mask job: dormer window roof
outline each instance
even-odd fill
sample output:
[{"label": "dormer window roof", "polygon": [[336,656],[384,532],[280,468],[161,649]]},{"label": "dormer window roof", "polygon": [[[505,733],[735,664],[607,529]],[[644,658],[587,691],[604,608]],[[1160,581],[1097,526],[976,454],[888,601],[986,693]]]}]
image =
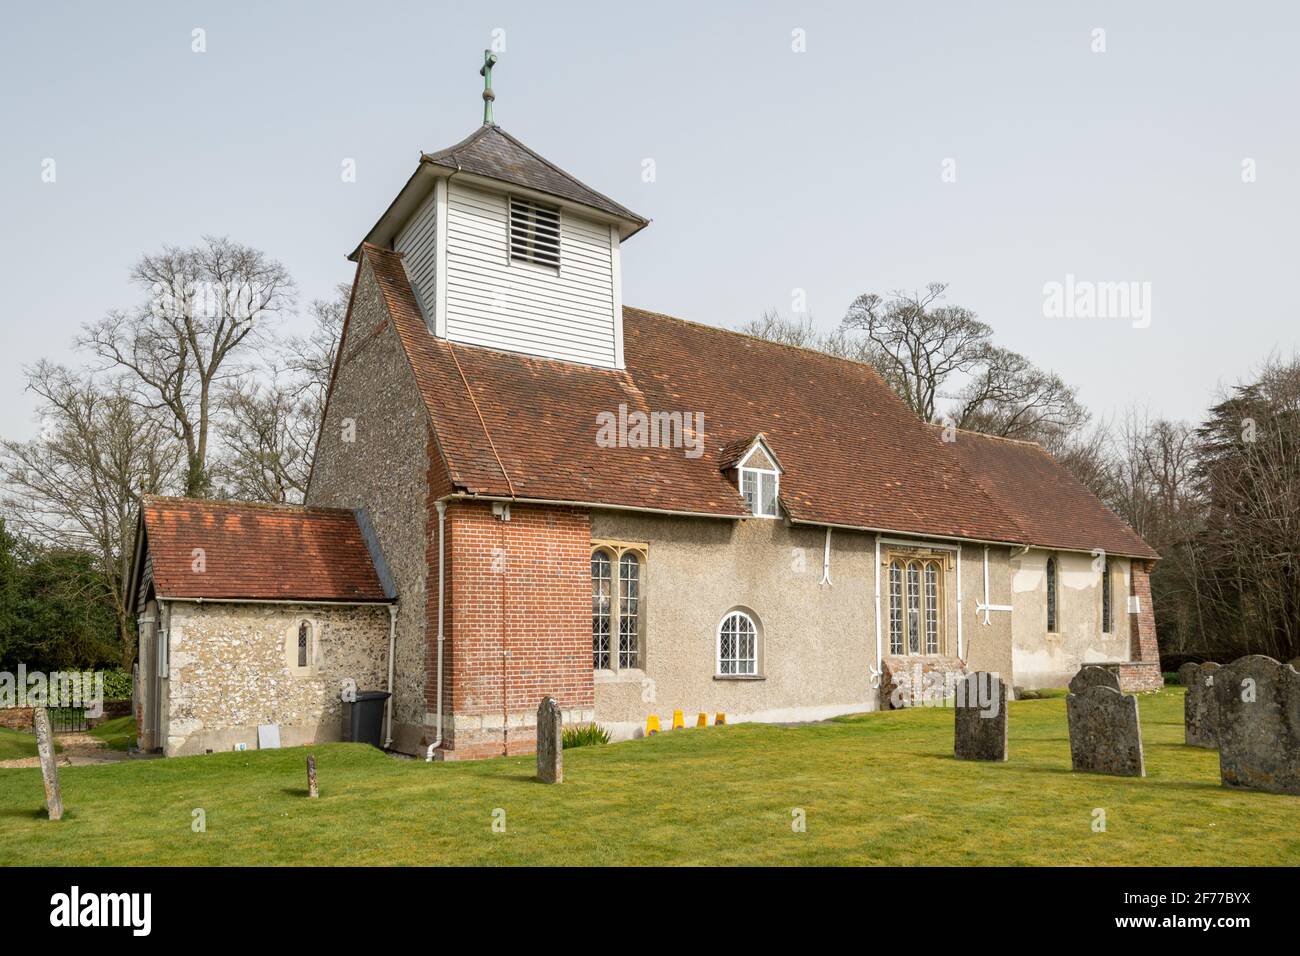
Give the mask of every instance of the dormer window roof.
[{"label": "dormer window roof", "polygon": [[723,448],[720,465],[725,472],[734,470],[739,489],[751,514],[756,517],[773,518],[779,517],[779,484],[782,471],[780,463],[763,434],[759,433],[751,438],[739,440]]}]

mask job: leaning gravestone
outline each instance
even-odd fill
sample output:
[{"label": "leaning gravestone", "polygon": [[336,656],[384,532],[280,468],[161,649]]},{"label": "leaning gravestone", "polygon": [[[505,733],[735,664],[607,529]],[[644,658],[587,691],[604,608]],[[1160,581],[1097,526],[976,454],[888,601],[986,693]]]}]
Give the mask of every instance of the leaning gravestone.
[{"label": "leaning gravestone", "polygon": [[1144,761],[1136,697],[1121,693],[1117,675],[1104,668],[1090,665],[1082,668],[1070,682],[1066,703],[1073,771],[1126,776],[1145,776]]},{"label": "leaning gravestone", "polygon": [[56,749],[48,713],[46,707],[36,707],[33,714],[38,753],[42,771],[49,820],[55,821],[60,820],[63,812],[61,789],[58,776]]},{"label": "leaning gravestone", "polygon": [[1300,674],[1295,667],[1262,655],[1251,655],[1234,661],[1216,672],[1213,689],[1218,711],[1217,736],[1220,758],[1221,780],[1224,786],[1300,795]]},{"label": "leaning gravestone", "polygon": [[538,779],[545,783],[561,783],[563,779],[562,715],[558,704],[553,697],[547,696],[541,701],[537,713],[537,737],[536,754]]},{"label": "leaning gravestone", "polygon": [[1220,670],[1220,665],[1213,663],[1199,664],[1188,662],[1179,669],[1180,681],[1187,689],[1184,706],[1185,740],[1186,745],[1212,748],[1216,747],[1217,704],[1214,689],[1215,672]]},{"label": "leaning gravestone", "polygon": [[992,761],[1006,761],[1008,755],[1007,694],[1005,683],[996,675],[986,672],[974,672],[960,679],[956,687],[954,752],[957,759]]}]

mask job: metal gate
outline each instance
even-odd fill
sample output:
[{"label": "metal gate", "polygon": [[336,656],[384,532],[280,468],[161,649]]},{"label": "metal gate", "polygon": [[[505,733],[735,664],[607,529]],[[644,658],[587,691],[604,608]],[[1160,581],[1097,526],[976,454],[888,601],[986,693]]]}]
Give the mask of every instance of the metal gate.
[{"label": "metal gate", "polygon": [[85,706],[73,707],[48,707],[48,713],[53,733],[82,732],[88,730],[88,724]]}]

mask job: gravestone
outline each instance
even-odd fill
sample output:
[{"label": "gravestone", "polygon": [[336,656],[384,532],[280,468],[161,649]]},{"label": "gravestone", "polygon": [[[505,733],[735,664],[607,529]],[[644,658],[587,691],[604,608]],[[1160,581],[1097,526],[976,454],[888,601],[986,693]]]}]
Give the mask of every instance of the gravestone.
[{"label": "gravestone", "polygon": [[1071,680],[1066,703],[1073,771],[1126,776],[1145,776],[1144,760],[1136,696],[1121,694],[1116,675],[1102,667],[1086,666]]},{"label": "gravestone", "polygon": [[1216,747],[1217,704],[1214,689],[1215,672],[1220,670],[1220,665],[1213,663],[1196,664],[1188,662],[1179,669],[1180,680],[1187,689],[1184,706],[1185,740],[1186,745],[1212,748]]},{"label": "gravestone", "polygon": [[1118,692],[1121,691],[1118,675],[1108,668],[1096,665],[1084,665],[1076,674],[1069,684],[1069,692],[1075,694],[1081,694],[1092,686],[1102,686],[1111,688]]},{"label": "gravestone", "polygon": [[536,754],[538,779],[545,783],[562,783],[563,776],[562,713],[554,697],[547,696],[540,702],[537,713],[537,735]]},{"label": "gravestone", "polygon": [[1300,675],[1295,667],[1262,655],[1251,655],[1237,660],[1215,671],[1213,690],[1217,707],[1216,734],[1220,758],[1221,781],[1224,786],[1300,795]]},{"label": "gravestone", "polygon": [[49,820],[60,821],[63,810],[57,764],[57,759],[54,739],[47,709],[43,707],[34,708],[33,717],[37,746],[42,772]]},{"label": "gravestone", "polygon": [[960,679],[956,687],[954,753],[957,759],[992,761],[1006,761],[1008,754],[1007,695],[1006,684],[996,675],[986,672],[974,672]]}]

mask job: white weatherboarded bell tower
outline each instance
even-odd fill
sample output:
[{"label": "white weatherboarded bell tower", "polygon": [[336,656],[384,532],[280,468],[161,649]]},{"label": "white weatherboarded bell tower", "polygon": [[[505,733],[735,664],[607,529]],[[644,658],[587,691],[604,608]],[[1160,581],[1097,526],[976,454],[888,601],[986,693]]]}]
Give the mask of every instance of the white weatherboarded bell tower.
[{"label": "white weatherboarded bell tower", "polygon": [[399,252],[429,330],[436,336],[461,343],[608,368],[623,369],[620,243],[646,226],[649,221],[581,183],[494,124],[492,117],[491,69],[497,58],[489,52],[485,57],[484,124],[452,148],[422,154],[418,168],[363,241]]}]

